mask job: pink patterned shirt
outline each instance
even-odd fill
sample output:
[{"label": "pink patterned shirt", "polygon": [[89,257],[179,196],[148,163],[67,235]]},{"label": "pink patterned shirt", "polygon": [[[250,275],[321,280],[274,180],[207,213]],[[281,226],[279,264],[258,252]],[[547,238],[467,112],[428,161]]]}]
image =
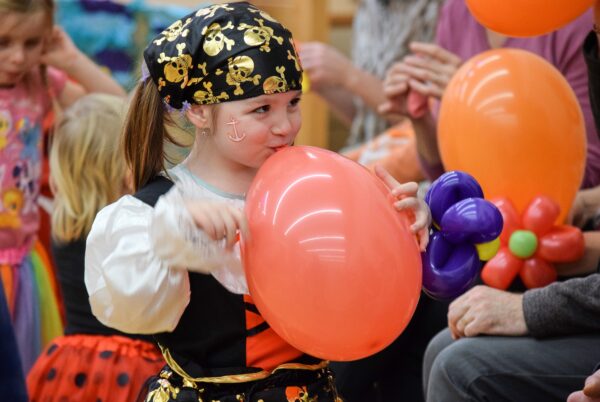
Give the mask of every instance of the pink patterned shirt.
[{"label": "pink patterned shirt", "polygon": [[0,264],[18,264],[28,252],[36,236],[39,225],[39,214],[37,200],[39,195],[42,166],[42,121],[52,105],[52,97],[58,96],[64,88],[67,79],[65,73],[48,67],[47,78],[48,83],[44,84],[40,73],[36,69],[14,87],[0,87]]}]

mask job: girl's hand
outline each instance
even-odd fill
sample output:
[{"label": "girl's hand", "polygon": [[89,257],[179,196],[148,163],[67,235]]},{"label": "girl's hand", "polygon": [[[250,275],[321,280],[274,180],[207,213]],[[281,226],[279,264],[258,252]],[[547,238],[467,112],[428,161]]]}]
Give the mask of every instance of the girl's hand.
[{"label": "girl's hand", "polygon": [[63,29],[57,26],[54,26],[51,36],[47,39],[44,51],[42,55],[41,62],[66,72],[68,73],[76,62],[81,53]]},{"label": "girl's hand", "polygon": [[425,251],[429,240],[429,227],[431,223],[431,216],[429,208],[425,202],[417,197],[418,185],[414,182],[410,182],[402,184],[392,177],[385,169],[378,165],[375,165],[375,174],[386,184],[397,201],[394,202],[394,207],[399,211],[408,210],[412,211],[415,219],[414,223],[410,227],[412,232],[417,235],[421,251]]},{"label": "girl's hand", "polygon": [[198,228],[202,230],[215,241],[226,240],[226,248],[231,249],[238,240],[238,233],[246,237],[248,236],[249,232],[246,218],[242,210],[226,203],[210,201],[193,201],[186,204],[188,210],[192,216]]}]

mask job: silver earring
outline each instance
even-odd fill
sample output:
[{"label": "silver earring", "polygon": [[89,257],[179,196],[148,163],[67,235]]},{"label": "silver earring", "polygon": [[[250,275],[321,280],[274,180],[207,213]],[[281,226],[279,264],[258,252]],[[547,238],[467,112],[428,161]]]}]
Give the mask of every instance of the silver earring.
[{"label": "silver earring", "polygon": [[206,127],[202,127],[204,128],[200,128],[200,134],[203,136],[209,136],[210,134],[210,129]]}]

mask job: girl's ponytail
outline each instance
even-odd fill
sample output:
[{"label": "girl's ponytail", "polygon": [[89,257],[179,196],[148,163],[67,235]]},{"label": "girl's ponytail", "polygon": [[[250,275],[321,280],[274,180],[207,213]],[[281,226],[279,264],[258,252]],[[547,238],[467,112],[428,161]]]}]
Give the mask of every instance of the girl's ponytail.
[{"label": "girl's ponytail", "polygon": [[134,187],[136,191],[142,187],[158,174],[165,169],[164,140],[176,143],[167,132],[166,125],[172,123],[171,119],[167,113],[162,99],[151,78],[139,82],[132,99],[124,126],[123,141],[123,147],[126,160],[132,172]]}]

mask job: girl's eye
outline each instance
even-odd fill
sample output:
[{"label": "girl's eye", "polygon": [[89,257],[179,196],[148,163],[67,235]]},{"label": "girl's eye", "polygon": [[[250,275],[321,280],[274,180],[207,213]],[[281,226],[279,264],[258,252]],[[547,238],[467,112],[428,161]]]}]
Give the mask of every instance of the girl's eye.
[{"label": "girl's eye", "polygon": [[264,105],[260,107],[253,110],[253,112],[261,114],[264,113],[268,112],[270,109],[270,105]]},{"label": "girl's eye", "polygon": [[293,99],[290,102],[290,106],[292,106],[293,107],[298,105],[301,99],[300,97],[297,97]]},{"label": "girl's eye", "polygon": [[31,48],[35,47],[41,43],[41,39],[40,38],[36,38],[34,39],[30,39],[25,42],[25,46],[29,48]]},{"label": "girl's eye", "polygon": [[5,47],[9,45],[9,39],[5,37],[0,37],[0,47]]}]

